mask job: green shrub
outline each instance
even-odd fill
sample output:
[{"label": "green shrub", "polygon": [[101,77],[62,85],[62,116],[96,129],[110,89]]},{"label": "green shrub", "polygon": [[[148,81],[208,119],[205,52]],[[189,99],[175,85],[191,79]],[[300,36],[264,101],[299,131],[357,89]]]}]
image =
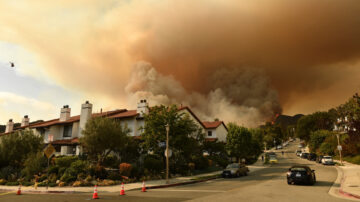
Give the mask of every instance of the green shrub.
[{"label": "green shrub", "polygon": [[64,157],[59,157],[55,159],[55,164],[59,166],[60,167],[69,168],[72,163],[78,160],[78,157],[76,156],[62,156]]},{"label": "green shrub", "polygon": [[118,173],[116,172],[112,172],[110,173],[109,173],[107,178],[111,180],[118,181],[122,180],[122,176]]},{"label": "green shrub", "polygon": [[91,165],[89,168],[89,173],[90,175],[96,177],[94,178],[106,179],[108,174],[108,173],[105,168],[104,166],[95,165]]},{"label": "green shrub", "polygon": [[209,166],[208,159],[206,157],[202,156],[197,156],[193,158],[193,160],[195,164],[195,169],[197,170],[201,170],[205,169]]},{"label": "green shrub", "polygon": [[24,186],[30,186],[34,185],[34,182],[28,182],[26,181],[21,183],[23,187]]},{"label": "green shrub", "polygon": [[333,145],[327,142],[323,142],[320,147],[319,149],[321,153],[327,155],[334,156],[335,152],[334,151],[335,149]]},{"label": "green shrub", "polygon": [[75,174],[69,170],[68,172],[68,169],[60,179],[62,181],[67,183],[71,182],[76,181],[77,177],[77,175],[73,175]]},{"label": "green shrub", "polygon": [[104,160],[102,165],[106,167],[115,168],[117,169],[120,162],[117,156],[112,155],[108,155],[110,156],[107,156]]},{"label": "green shrub", "polygon": [[58,171],[58,175],[61,176],[64,174],[67,168],[68,167],[60,167]]},{"label": "green shrub", "polygon": [[6,184],[4,185],[9,186],[18,186],[19,184],[19,182],[6,182]]},{"label": "green shrub", "polygon": [[48,170],[49,174],[54,174],[52,173],[57,174],[59,173],[59,166],[55,165],[56,166],[50,166],[49,168],[49,172]]},{"label": "green shrub", "polygon": [[1,179],[5,179],[9,181],[15,181],[19,176],[20,178],[20,173],[19,169],[17,169],[11,166],[9,166],[1,168],[0,173],[0,177]]},{"label": "green shrub", "polygon": [[145,157],[144,162],[144,168],[151,172],[152,173],[159,173],[164,169],[164,165],[162,160],[157,158],[158,157],[151,155],[149,155]]},{"label": "green shrub", "polygon": [[22,171],[22,172],[26,177],[28,179],[32,179],[34,175],[39,173],[43,171],[46,168],[47,164],[47,159],[44,157],[43,152],[39,152],[35,154],[30,154],[26,160],[24,164],[25,167],[24,168]]},{"label": "green shrub", "polygon": [[354,164],[356,164],[360,165],[360,155],[356,155],[358,156],[355,156],[351,157],[353,156],[348,156],[344,157],[344,160]]},{"label": "green shrub", "polygon": [[72,163],[71,163],[70,167],[76,175],[82,173],[87,173],[88,171],[89,165],[87,161],[79,160],[76,161]]},{"label": "green shrub", "polygon": [[48,175],[44,174],[40,176],[38,180],[40,182],[41,182],[45,180],[47,180],[47,176]]}]

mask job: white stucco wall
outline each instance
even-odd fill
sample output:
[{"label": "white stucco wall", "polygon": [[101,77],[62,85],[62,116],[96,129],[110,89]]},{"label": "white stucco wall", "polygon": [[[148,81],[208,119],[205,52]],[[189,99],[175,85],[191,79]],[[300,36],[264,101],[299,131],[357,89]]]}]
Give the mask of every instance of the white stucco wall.
[{"label": "white stucco wall", "polygon": [[[206,132],[205,137],[208,138],[217,138],[216,131],[216,129],[206,129]],[[208,131],[211,131],[212,132],[212,136],[208,136]]]},{"label": "white stucco wall", "polygon": [[129,136],[134,136],[135,134],[136,122],[135,118],[134,118],[130,117],[132,118],[121,119],[120,122],[123,127],[127,126],[128,130],[129,128],[130,130]]},{"label": "white stucco wall", "polygon": [[60,127],[62,126],[57,125],[53,126],[51,126],[51,127],[45,130],[44,141],[46,143],[48,143],[48,139],[49,135],[53,135],[53,139],[54,141],[57,140],[62,139],[62,132],[60,136],[60,133],[62,130],[63,132],[63,128]]},{"label": "white stucco wall", "polygon": [[81,137],[79,133],[79,126],[80,126],[79,122],[75,122],[73,123],[72,132],[72,138],[79,137]]},{"label": "white stucco wall", "polygon": [[219,141],[224,142],[226,142],[227,133],[228,133],[226,129],[222,123],[220,126],[216,128],[216,135]]}]

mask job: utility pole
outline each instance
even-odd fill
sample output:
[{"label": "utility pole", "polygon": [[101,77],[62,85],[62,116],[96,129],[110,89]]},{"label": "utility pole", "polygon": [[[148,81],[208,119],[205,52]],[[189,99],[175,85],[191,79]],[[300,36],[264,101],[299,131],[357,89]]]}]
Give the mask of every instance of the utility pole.
[{"label": "utility pole", "polygon": [[166,184],[169,184],[169,131],[170,127],[169,124],[167,124],[165,125],[166,129]]},{"label": "utility pole", "polygon": [[339,138],[340,134],[338,134],[340,133],[336,134],[338,143],[338,147],[340,158],[341,165],[343,163],[342,160],[342,148],[340,144],[340,136]]}]

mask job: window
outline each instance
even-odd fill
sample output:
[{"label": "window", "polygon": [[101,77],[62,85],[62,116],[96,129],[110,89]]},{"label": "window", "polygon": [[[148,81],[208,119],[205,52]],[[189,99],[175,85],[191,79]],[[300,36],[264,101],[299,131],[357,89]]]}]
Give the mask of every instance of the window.
[{"label": "window", "polygon": [[72,125],[66,125],[65,127],[64,125],[63,137],[71,137],[72,135]]},{"label": "window", "polygon": [[60,153],[61,151],[61,146],[59,145],[54,145],[54,147],[57,153]]},{"label": "window", "polygon": [[208,136],[212,136],[212,131],[208,131]]}]

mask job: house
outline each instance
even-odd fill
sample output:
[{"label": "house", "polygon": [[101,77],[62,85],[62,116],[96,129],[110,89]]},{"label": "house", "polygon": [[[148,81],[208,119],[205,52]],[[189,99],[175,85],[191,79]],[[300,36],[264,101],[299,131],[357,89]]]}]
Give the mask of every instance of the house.
[{"label": "house", "polygon": [[[141,100],[138,104],[136,110],[119,109],[111,111],[96,113],[92,113],[92,109],[93,105],[90,102],[86,101],[81,107],[80,115],[75,116],[71,116],[71,109],[67,104],[61,108],[59,118],[41,122],[30,123],[29,117],[25,116],[20,127],[15,128],[12,119],[8,122],[5,133],[1,134],[0,135],[4,135],[9,134],[17,130],[33,130],[35,134],[43,136],[46,144],[50,143],[56,148],[56,155],[78,155],[82,153],[79,143],[79,139],[82,135],[81,131],[84,130],[87,121],[92,117],[106,117],[120,121],[123,126],[126,126],[131,130],[129,135],[135,138],[139,138],[142,132],[141,129],[145,124],[144,115],[148,113],[150,109],[146,100]],[[193,112],[189,107],[179,107],[179,113],[188,114],[191,119],[207,134],[205,138],[211,141],[217,139],[220,141],[226,141],[227,129],[223,122],[202,122]]]},{"label": "house", "polygon": [[216,139],[221,142],[226,142],[226,138],[228,130],[226,126],[223,121],[214,121],[212,122],[203,122],[204,128],[205,126],[205,131],[206,139],[211,140],[216,140]]}]

